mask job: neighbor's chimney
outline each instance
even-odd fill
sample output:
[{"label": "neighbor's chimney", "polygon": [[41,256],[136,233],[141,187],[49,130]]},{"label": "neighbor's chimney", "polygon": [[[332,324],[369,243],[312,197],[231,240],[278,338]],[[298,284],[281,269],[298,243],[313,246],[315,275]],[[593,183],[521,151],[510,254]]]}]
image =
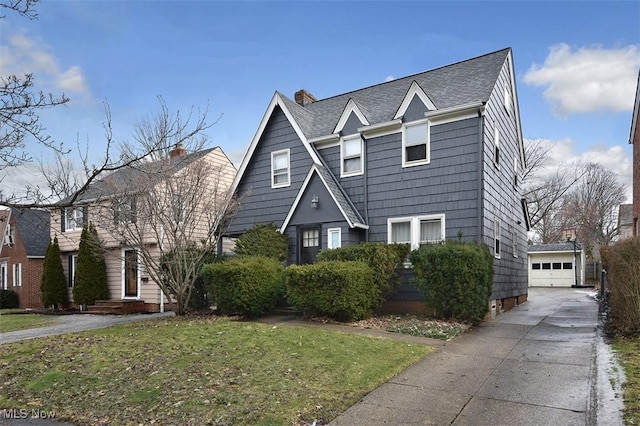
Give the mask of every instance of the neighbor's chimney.
[{"label": "neighbor's chimney", "polygon": [[316,98],[310,93],[303,89],[297,91],[294,96],[295,98],[295,102],[300,105],[305,106],[310,104],[316,101]]},{"label": "neighbor's chimney", "polygon": [[174,158],[186,155],[187,151],[183,148],[182,144],[178,143],[173,149],[169,151],[169,158]]}]

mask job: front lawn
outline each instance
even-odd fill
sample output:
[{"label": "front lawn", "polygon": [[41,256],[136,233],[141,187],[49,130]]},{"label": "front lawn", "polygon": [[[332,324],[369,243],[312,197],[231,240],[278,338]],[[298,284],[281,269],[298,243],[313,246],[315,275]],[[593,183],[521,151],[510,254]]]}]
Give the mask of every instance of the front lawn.
[{"label": "front lawn", "polygon": [[624,399],[624,420],[625,424],[640,424],[640,338],[629,339],[627,338],[616,338],[613,343],[612,347],[618,355],[620,362],[624,369],[626,380],[623,385]]},{"label": "front lawn", "polygon": [[171,318],[126,324],[104,329],[0,346],[0,408],[27,409],[34,407],[56,412],[56,417],[84,424],[214,424],[289,425],[294,424],[327,423],[372,390],[431,351],[427,346],[314,329],[289,327],[211,318]]},{"label": "front lawn", "polygon": [[13,331],[47,326],[56,323],[51,317],[29,314],[22,314],[7,312],[3,311],[0,312],[0,333],[3,333]]}]

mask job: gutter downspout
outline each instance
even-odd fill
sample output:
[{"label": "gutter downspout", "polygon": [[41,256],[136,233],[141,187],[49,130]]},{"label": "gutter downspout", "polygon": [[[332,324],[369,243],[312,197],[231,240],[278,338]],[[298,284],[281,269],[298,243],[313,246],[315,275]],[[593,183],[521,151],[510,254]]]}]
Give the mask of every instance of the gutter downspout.
[{"label": "gutter downspout", "polygon": [[[160,295],[160,313],[164,313],[165,312],[164,305],[164,294],[160,285],[158,284],[159,291]],[[159,243],[160,249],[161,254],[162,252],[162,248],[164,236],[164,227],[162,227],[161,230],[161,237]]]},{"label": "gutter downspout", "polygon": [[479,109],[478,114],[479,122],[478,120],[479,138],[478,165],[478,192],[477,197],[478,201],[477,208],[477,219],[478,223],[477,240],[479,244],[483,244],[483,216],[482,214],[484,202],[484,178],[483,180],[484,172],[484,116]]},{"label": "gutter downspout", "polygon": [[[363,154],[364,155],[363,162],[363,175],[364,197],[364,219],[367,226],[369,225],[368,204],[368,184],[367,149],[367,141],[363,134],[362,136],[363,144],[364,145]],[[369,242],[369,226],[365,231],[365,242]]]}]

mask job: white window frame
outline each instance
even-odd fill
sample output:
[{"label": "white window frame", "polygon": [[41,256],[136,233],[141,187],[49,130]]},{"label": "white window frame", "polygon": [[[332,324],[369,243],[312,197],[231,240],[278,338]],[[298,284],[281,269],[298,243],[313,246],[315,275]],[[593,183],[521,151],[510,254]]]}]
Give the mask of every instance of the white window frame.
[{"label": "white window frame", "polygon": [[396,242],[401,244],[406,243],[410,244],[411,250],[419,249],[421,243],[420,238],[420,225],[422,221],[433,220],[440,220],[441,232],[441,240],[430,241],[427,243],[437,243],[444,242],[446,237],[445,231],[446,229],[445,214],[433,214],[429,215],[425,215],[408,217],[390,218],[387,219],[387,240],[388,244],[397,243],[392,240],[392,224],[397,223],[410,223],[410,241],[404,242]]},{"label": "white window frame", "polygon": [[16,287],[21,287],[22,285],[22,263],[18,263],[13,265],[13,286]]},{"label": "white window frame", "polygon": [[512,101],[511,91],[509,85],[505,83],[504,88],[504,106],[508,114],[509,112],[509,115],[512,111],[513,102]]},{"label": "white window frame", "polygon": [[2,289],[7,290],[8,288],[8,264],[5,260],[5,262],[0,262],[0,289]]},{"label": "white window frame", "polygon": [[493,155],[493,159],[495,167],[498,169],[500,168],[500,132],[499,128],[496,123],[495,125],[494,123]]},{"label": "white window frame", "polygon": [[[329,249],[333,249],[340,248],[341,246],[341,228],[329,228],[327,231],[327,248]],[[337,234],[338,236],[338,243],[335,247],[333,244],[332,234]]]},{"label": "white window frame", "polygon": [[517,157],[514,157],[514,171],[513,186],[517,188],[520,182],[519,176],[519,172],[518,161]]},{"label": "white window frame", "polygon": [[[430,163],[430,134],[431,122],[427,119],[422,120],[418,120],[403,124],[402,129],[402,167],[410,167],[428,164]],[[407,146],[416,146],[420,144],[407,145],[407,129],[416,126],[426,126],[426,139],[425,143],[426,147],[426,152],[425,159],[410,161],[406,160],[406,152]]]},{"label": "white window frame", "polygon": [[[364,143],[362,137],[358,134],[352,135],[341,138],[340,143],[340,155],[341,173],[341,177],[347,177],[361,175],[363,174],[364,147]],[[345,144],[354,140],[359,140],[360,144],[360,151],[358,155],[354,155],[348,156],[345,153]],[[345,161],[355,159],[359,157],[360,163],[359,170],[349,172],[344,169]]]},{"label": "white window frame", "polygon": [[63,220],[65,221],[65,231],[70,231],[81,230],[85,222],[84,213],[84,209],[81,207],[70,207],[64,209],[64,216]]},{"label": "white window frame", "polygon": [[[286,149],[282,150],[276,151],[271,152],[271,188],[281,188],[290,186],[291,182],[290,174],[291,170],[290,157],[290,149]],[[286,182],[276,184],[275,179],[276,175],[275,162],[275,156],[286,154],[287,161],[287,165],[286,172],[287,178]]]},{"label": "white window frame", "polygon": [[502,244],[501,235],[502,237],[501,226],[501,221],[499,218],[495,218],[494,221],[494,256],[497,260],[501,258]]},{"label": "white window frame", "polygon": [[69,256],[71,260],[70,265],[69,265],[71,270],[67,272],[69,276],[68,288],[73,288],[75,284],[75,276],[77,268],[77,264],[78,254],[74,254]]},{"label": "white window frame", "polygon": [[512,229],[512,242],[513,256],[514,258],[518,258],[518,247],[517,234],[516,232],[517,226],[514,226]]}]

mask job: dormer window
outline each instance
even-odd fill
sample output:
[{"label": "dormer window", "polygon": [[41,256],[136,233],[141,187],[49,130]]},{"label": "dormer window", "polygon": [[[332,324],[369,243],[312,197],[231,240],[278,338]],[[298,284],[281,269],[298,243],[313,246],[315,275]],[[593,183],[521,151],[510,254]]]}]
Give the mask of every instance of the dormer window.
[{"label": "dormer window", "polygon": [[407,167],[424,164],[428,164],[430,160],[429,134],[430,132],[429,123],[426,119],[422,121],[414,122],[403,125],[402,136],[403,162],[403,167]]},{"label": "dormer window", "polygon": [[507,113],[511,113],[512,109],[512,101],[511,92],[509,86],[505,83],[504,90],[504,106],[507,112]]},{"label": "dormer window", "polygon": [[290,185],[290,155],[289,148],[285,150],[277,151],[271,153],[271,176],[272,180],[271,184],[272,188],[286,187]]},{"label": "dormer window", "polygon": [[362,138],[358,135],[343,138],[341,141],[341,177],[360,175],[363,173],[363,143]]}]

